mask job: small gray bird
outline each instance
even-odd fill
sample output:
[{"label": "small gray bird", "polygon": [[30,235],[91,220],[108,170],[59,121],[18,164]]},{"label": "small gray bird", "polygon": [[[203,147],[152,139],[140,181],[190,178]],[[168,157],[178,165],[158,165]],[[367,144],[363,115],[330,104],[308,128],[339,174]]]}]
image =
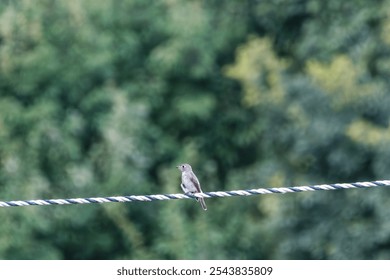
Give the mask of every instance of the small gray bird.
[{"label": "small gray bird", "polygon": [[[198,193],[202,193],[201,187],[198,179],[192,170],[192,167],[188,164],[182,164],[176,167],[182,172],[182,180],[181,187],[184,193],[192,193],[190,194]],[[207,210],[207,207],[203,198],[196,198],[196,199],[201,205],[203,209],[203,210]]]}]

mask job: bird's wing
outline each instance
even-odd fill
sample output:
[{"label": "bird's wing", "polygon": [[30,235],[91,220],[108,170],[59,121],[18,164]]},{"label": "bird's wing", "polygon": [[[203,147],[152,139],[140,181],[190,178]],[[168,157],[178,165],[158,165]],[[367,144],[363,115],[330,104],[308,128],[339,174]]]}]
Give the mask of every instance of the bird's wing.
[{"label": "bird's wing", "polygon": [[189,176],[190,181],[193,183],[197,191],[198,192],[202,192],[199,181],[194,173],[191,174],[194,176]]}]

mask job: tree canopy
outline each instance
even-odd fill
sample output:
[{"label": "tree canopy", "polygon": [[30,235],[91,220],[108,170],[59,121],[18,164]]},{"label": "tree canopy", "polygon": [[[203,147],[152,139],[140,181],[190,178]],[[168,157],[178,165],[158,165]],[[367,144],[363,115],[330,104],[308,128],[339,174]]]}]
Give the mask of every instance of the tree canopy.
[{"label": "tree canopy", "polygon": [[[105,0],[39,1],[18,0],[0,2],[0,200],[83,197],[140,194],[180,193],[180,172],[174,167],[183,161],[191,164],[201,183],[203,191],[210,191],[389,179],[390,167],[390,1],[288,0],[256,1]],[[384,189],[351,190],[233,198],[207,199],[208,211],[204,212],[196,202],[187,200],[145,203],[7,208],[0,209],[0,259],[390,259],[390,192]]]}]

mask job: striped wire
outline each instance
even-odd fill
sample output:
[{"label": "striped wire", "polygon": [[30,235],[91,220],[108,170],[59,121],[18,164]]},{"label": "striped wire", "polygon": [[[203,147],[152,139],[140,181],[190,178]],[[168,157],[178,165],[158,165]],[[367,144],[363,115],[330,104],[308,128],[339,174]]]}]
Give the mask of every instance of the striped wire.
[{"label": "striped wire", "polygon": [[349,183],[345,183],[327,184],[307,186],[284,187],[278,188],[263,188],[242,190],[222,191],[210,192],[191,194],[168,194],[146,195],[115,196],[107,197],[76,198],[64,199],[49,199],[29,200],[7,201],[0,201],[0,207],[47,205],[59,205],[82,204],[98,203],[119,202],[132,202],[136,201],[143,202],[157,201],[179,199],[190,199],[198,197],[208,198],[221,197],[246,196],[268,194],[277,193],[281,194],[285,193],[304,192],[309,191],[330,190],[364,188],[381,187],[390,186],[390,180],[384,180],[380,181],[363,182]]}]

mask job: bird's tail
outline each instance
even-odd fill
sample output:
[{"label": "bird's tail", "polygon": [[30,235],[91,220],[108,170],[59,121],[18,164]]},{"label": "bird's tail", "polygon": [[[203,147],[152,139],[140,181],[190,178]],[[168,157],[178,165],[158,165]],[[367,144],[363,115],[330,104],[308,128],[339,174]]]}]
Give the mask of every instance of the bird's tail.
[{"label": "bird's tail", "polygon": [[205,204],[204,198],[197,198],[197,200],[201,205],[201,207],[204,208],[202,209],[206,211],[207,209],[206,202]]}]

